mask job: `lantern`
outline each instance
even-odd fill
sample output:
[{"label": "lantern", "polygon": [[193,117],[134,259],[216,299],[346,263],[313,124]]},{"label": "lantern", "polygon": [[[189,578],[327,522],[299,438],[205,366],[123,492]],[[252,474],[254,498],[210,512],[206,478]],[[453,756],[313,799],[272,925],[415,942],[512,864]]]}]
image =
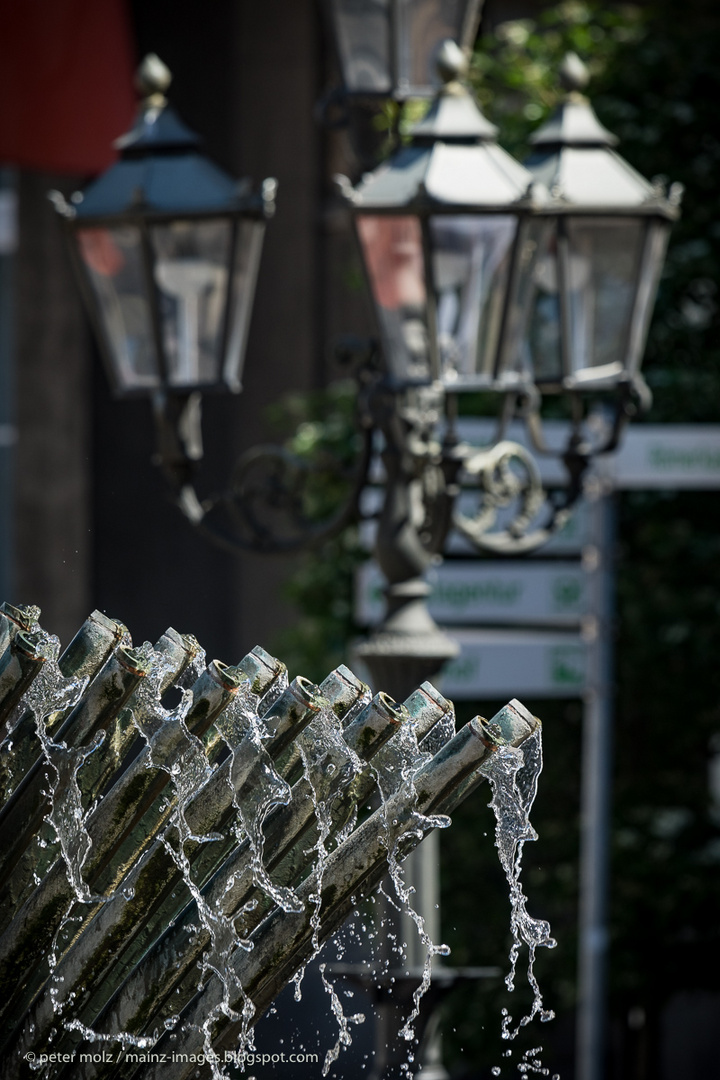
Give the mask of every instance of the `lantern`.
[{"label": "lantern", "polygon": [[440,380],[449,390],[465,390],[512,385],[521,379],[516,360],[520,351],[537,240],[533,211],[541,203],[530,173],[496,144],[497,129],[488,122],[458,78],[464,62],[457,44],[446,41],[438,61],[445,83],[424,119],[414,127],[411,141],[352,190],[345,181],[344,190],[351,204],[377,317],[389,374],[396,382],[410,384]]},{"label": "lantern", "polygon": [[539,246],[533,272],[531,308],[521,362],[541,390],[605,389],[638,377],[671,223],[678,217],[681,188],[674,184],[667,194],[660,183],[649,183],[613,150],[618,140],[600,124],[587,98],[580,92],[587,82],[587,70],[573,53],[565,59],[561,74],[569,92],[553,116],[530,138],[534,149],[526,164],[533,176],[547,188],[552,198],[540,214]]},{"label": "lantern", "polygon": [[243,360],[266,218],[272,213],[276,182],[267,179],[258,195],[229,177],[198,151],[199,140],[168,106],[164,94],[171,76],[158,57],[147,57],[139,73],[145,96],[133,129],[119,140],[120,160],[83,192],[72,196],[69,204],[56,194],[54,199],[69,228],[74,259],[112,383],[118,395],[189,392],[212,389],[240,391]]}]

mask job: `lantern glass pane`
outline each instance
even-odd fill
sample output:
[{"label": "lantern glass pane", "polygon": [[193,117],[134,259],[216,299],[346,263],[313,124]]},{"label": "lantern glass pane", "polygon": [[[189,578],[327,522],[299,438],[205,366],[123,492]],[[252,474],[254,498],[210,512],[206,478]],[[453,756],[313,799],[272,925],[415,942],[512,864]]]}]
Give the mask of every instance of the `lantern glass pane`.
[{"label": "lantern glass pane", "polygon": [[230,313],[231,319],[223,369],[223,381],[228,388],[236,392],[241,389],[241,379],[245,348],[249,326],[265,227],[264,221],[243,220],[238,223],[231,291]]},{"label": "lantern glass pane", "polygon": [[388,94],[392,87],[392,68],[390,56],[390,30],[391,0],[330,0],[336,39],[346,88],[352,92],[364,92]]},{"label": "lantern glass pane", "polygon": [[534,303],[537,297],[536,271],[541,257],[546,256],[549,238],[553,227],[549,220],[538,217],[520,219],[513,279],[509,284],[510,294],[497,374],[510,373],[522,375],[524,379],[534,380],[533,362],[528,328],[534,311]]},{"label": "lantern glass pane", "polygon": [[397,85],[401,94],[414,90],[427,93],[441,84],[436,67],[436,57],[442,42],[449,38],[459,43],[463,34],[468,0],[397,0]]},{"label": "lantern glass pane", "polygon": [[430,360],[427,327],[427,301],[421,227],[418,218],[408,215],[363,215],[358,216],[357,227],[376,308],[388,366],[392,375],[402,381],[427,381],[430,377]]},{"label": "lantern glass pane", "polygon": [[664,263],[670,227],[667,221],[653,220],[648,222],[646,234],[635,309],[631,328],[630,345],[628,351],[628,371],[634,375],[641,367],[644,349],[661,273]]},{"label": "lantern glass pane", "polygon": [[523,352],[523,366],[529,368],[533,378],[540,385],[548,382],[561,383],[563,375],[561,344],[561,315],[558,283],[559,279],[557,261],[557,232],[555,223],[538,222],[537,253],[531,272],[531,287],[530,310]]},{"label": "lantern glass pane", "polygon": [[208,220],[179,220],[153,227],[151,231],[155,256],[154,275],[159,295],[159,303],[168,385],[174,387],[190,387],[220,383],[224,321],[227,301],[231,230],[230,220]]},{"label": "lantern glass pane", "polygon": [[619,374],[626,368],[628,347],[643,246],[644,221],[627,217],[566,219],[567,239],[566,269],[569,333],[569,356],[573,373],[577,375],[586,370],[612,366]]},{"label": "lantern glass pane", "polygon": [[77,229],[79,254],[89,279],[103,335],[107,345],[115,384],[120,391],[156,389],[160,384],[160,375],[154,344],[150,307],[147,295],[140,230],[133,225],[113,228],[95,227]]},{"label": "lantern glass pane", "polygon": [[517,228],[517,218],[511,215],[440,215],[430,218],[429,226],[441,377],[446,384],[460,386],[487,382],[495,371],[508,283],[511,251]]}]

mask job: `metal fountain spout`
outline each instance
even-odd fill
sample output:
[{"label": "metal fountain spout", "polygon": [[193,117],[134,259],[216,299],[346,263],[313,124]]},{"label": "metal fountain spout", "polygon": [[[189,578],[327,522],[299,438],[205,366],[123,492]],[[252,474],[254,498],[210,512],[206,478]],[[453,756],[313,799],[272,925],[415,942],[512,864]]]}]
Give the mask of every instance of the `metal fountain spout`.
[{"label": "metal fountain spout", "polygon": [[[518,701],[510,702],[489,722],[477,717],[454,733],[454,707],[427,681],[398,704],[382,692],[375,695],[343,665],[317,686],[298,676],[289,683],[284,665],[258,647],[232,667],[206,658],[196,639],[169,628],[156,644],[134,647],[125,626],[94,611],[65,650],[38,625],[39,611],[5,604],[0,611],[0,714],[3,719],[0,778],[2,876],[0,913],[0,1011],[3,1034],[1,1080],[15,1080],[33,1054],[48,1078],[190,1077],[199,1057],[236,1049],[283,989],[363,900],[484,779],[483,764],[502,746],[520,746],[540,724]],[[85,1044],[120,1047],[123,1053],[77,1054]],[[182,693],[179,706],[166,696],[173,686]]]}]

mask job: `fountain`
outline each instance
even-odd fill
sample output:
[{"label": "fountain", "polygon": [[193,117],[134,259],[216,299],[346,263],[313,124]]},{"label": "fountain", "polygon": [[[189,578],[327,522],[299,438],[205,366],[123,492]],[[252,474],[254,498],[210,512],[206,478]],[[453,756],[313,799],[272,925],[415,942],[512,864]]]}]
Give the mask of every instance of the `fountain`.
[{"label": "fountain", "polygon": [[[343,665],[316,686],[300,676],[288,682],[285,666],[258,646],[234,667],[206,658],[196,639],[168,629],[155,645],[134,646],[124,625],[93,611],[65,651],[38,625],[38,609],[3,604],[0,613],[0,1015],[2,1026],[1,1080],[30,1075],[64,1079],[225,1077],[224,1065],[252,1048],[252,1026],[389,872],[400,901],[410,904],[401,876],[401,861],[489,775],[506,819],[511,814],[492,773],[509,775],[522,814],[532,800],[539,769],[539,722],[514,700],[489,721],[476,717],[455,734],[453,706],[427,681],[399,705],[382,692],[375,695]],[[525,814],[502,855],[512,880],[516,942],[549,944],[549,928],[528,918],[517,879],[517,849],[529,835]],[[407,1031],[430,981],[432,956],[444,950],[424,936],[428,958]],[[349,1036],[339,1000],[321,968],[342,1033],[325,1070]]]}]

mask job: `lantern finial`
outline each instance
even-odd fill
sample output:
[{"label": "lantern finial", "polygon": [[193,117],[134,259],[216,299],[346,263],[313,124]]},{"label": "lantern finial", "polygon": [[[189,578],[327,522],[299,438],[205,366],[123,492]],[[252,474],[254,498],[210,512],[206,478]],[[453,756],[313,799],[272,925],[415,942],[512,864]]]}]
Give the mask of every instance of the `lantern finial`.
[{"label": "lantern finial", "polygon": [[165,95],[172,81],[172,75],[169,69],[156,54],[150,53],[145,56],[137,71],[135,81],[137,89],[148,104],[160,107],[166,104]]},{"label": "lantern finial", "polygon": [[566,54],[559,68],[559,78],[562,86],[570,93],[574,92],[581,93],[586,89],[590,79],[588,68],[576,53],[571,51]]},{"label": "lantern finial", "polygon": [[436,68],[445,85],[459,80],[467,72],[467,59],[465,53],[454,40],[448,38],[443,41],[439,49],[436,60]]}]

